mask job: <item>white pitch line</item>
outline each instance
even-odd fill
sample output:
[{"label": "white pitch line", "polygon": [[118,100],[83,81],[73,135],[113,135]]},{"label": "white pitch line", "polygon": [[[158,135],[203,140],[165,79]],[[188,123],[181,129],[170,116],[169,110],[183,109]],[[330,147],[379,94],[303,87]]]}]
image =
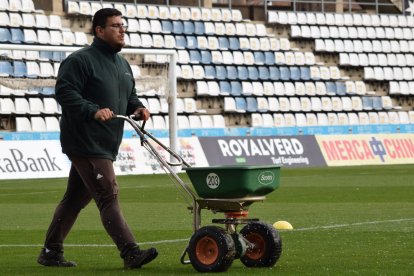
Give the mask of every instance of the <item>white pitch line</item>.
[{"label": "white pitch line", "polygon": [[[341,224],[322,226],[317,226],[313,227],[303,228],[294,229],[294,231],[305,231],[323,229],[329,229],[356,226],[374,224],[387,223],[396,222],[413,221],[414,218],[407,218],[405,219],[395,219],[391,220],[373,221],[361,222],[345,224]],[[177,239],[165,240],[137,243],[140,245],[163,244],[164,243],[174,243],[187,241],[190,239]],[[115,245],[111,244],[65,244],[64,247],[115,247]],[[5,247],[42,247],[42,244],[8,244],[10,245],[5,244],[1,245],[0,243],[0,248]]]},{"label": "white pitch line", "polygon": [[[64,244],[64,247],[115,247],[115,245],[113,244]],[[162,244],[165,243],[175,243],[180,242],[187,241],[190,239],[173,239],[169,240],[162,240],[158,241],[146,242],[138,243],[138,245]],[[5,245],[0,245],[0,249],[2,247],[42,247],[45,245],[39,244],[13,244],[7,245],[3,244]]]},{"label": "white pitch line", "polygon": [[410,221],[414,220],[414,218],[407,218],[405,219],[395,219],[391,220],[373,221],[361,222],[345,224],[340,224],[324,226],[319,226],[304,228],[300,228],[294,230],[298,231],[305,231],[323,229],[341,228],[343,227],[356,226],[374,224],[386,223],[395,222],[399,222]]},{"label": "white pitch line", "polygon": [[46,192],[34,192],[22,193],[4,194],[0,194],[0,196],[8,196],[29,195],[47,194],[52,193],[56,193],[60,191],[48,191]]}]

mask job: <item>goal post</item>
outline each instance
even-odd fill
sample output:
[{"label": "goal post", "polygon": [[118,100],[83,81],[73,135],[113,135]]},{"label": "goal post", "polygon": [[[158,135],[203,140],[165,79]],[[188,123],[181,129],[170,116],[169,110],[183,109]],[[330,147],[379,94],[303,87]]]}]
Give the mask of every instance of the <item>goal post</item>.
[{"label": "goal post", "polygon": [[[168,119],[170,148],[176,152],[178,148],[177,127],[177,112],[176,108],[177,88],[177,82],[176,67],[177,59],[175,50],[157,49],[123,48],[120,54],[132,57],[137,62],[141,62],[145,67],[149,68],[149,64],[158,69],[153,71],[151,76],[148,72],[150,71],[141,70],[138,76],[133,74],[138,87],[140,83],[146,83],[151,85],[157,96],[165,98],[168,104]],[[83,47],[65,46],[33,45],[15,44],[0,44],[0,61],[5,61],[7,60],[14,61],[13,58],[7,56],[7,52],[17,51],[52,52],[59,52],[69,54]],[[8,77],[0,76],[0,84],[15,89],[41,88],[45,86],[55,86],[55,77],[22,78]],[[149,59],[151,61],[145,62],[145,56],[162,56],[161,61]],[[32,62],[38,62],[39,60],[35,58]],[[154,89],[153,85],[159,85]],[[148,108],[151,112],[151,107]],[[130,62],[132,67],[134,65]],[[138,60],[136,57],[140,57]],[[140,64],[138,63],[138,69]]]}]

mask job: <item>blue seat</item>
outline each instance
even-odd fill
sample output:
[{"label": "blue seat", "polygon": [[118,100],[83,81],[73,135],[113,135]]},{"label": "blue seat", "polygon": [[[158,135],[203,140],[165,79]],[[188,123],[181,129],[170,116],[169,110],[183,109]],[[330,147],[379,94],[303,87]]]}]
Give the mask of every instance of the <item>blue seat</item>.
[{"label": "blue seat", "polygon": [[205,29],[204,22],[196,21],[194,24],[194,33],[197,35],[201,35],[205,34]]},{"label": "blue seat", "polygon": [[8,61],[1,61],[0,59],[0,76],[8,77],[13,75],[13,68],[10,62]]},{"label": "blue seat", "polygon": [[301,79],[301,75],[299,67],[295,66],[291,67],[290,68],[290,79],[293,80],[299,80]]},{"label": "blue seat", "polygon": [[161,21],[162,28],[162,32],[165,33],[172,33],[173,31],[173,27],[172,22],[167,20],[162,20],[164,21]]},{"label": "blue seat", "polygon": [[258,80],[259,78],[259,73],[257,67],[253,66],[249,66],[248,69],[249,75],[249,79],[252,80]]},{"label": "blue seat", "polygon": [[200,63],[201,61],[201,55],[199,51],[197,50],[190,50],[189,54],[190,56],[190,62],[193,63]]},{"label": "blue seat", "polygon": [[10,28],[11,34],[11,41],[9,42],[19,44],[24,42],[24,34],[22,30],[20,29],[12,28],[11,30]]},{"label": "blue seat", "polygon": [[209,51],[202,50],[201,52],[200,50],[201,58],[201,62],[204,64],[211,64],[212,60],[211,52]]},{"label": "blue seat", "polygon": [[264,53],[265,59],[265,64],[268,65],[274,65],[275,63],[275,56],[273,52],[266,52]]},{"label": "blue seat", "polygon": [[[247,109],[246,107],[247,112],[257,112],[258,108],[258,106],[257,99],[254,97],[247,97],[246,99]],[[237,108],[237,104],[236,102],[236,106]]]},{"label": "blue seat", "polygon": [[173,27],[173,33],[176,34],[183,34],[184,32],[184,26],[182,21],[173,21],[172,25]]},{"label": "blue seat", "polygon": [[49,61],[52,60],[53,60],[53,52],[49,51],[40,51],[39,54],[39,58],[45,60]]},{"label": "blue seat", "polygon": [[236,81],[232,81],[230,82],[231,86],[231,95],[236,96],[240,96],[242,93],[242,84],[240,82]]},{"label": "blue seat", "polygon": [[220,80],[224,80],[227,79],[227,72],[225,66],[219,65],[215,67],[216,75],[216,79]]},{"label": "blue seat", "polygon": [[372,110],[373,108],[373,97],[367,96],[363,96],[362,99],[362,105],[364,110]]},{"label": "blue seat", "polygon": [[219,48],[224,50],[225,49],[229,49],[230,45],[229,41],[227,37],[220,37],[218,38]]},{"label": "blue seat", "polygon": [[176,47],[179,48],[186,48],[187,46],[186,40],[185,36],[177,35],[179,36],[175,36],[176,43]]},{"label": "blue seat", "polygon": [[18,78],[22,78],[27,76],[27,68],[25,62],[21,61],[14,61],[13,64],[13,76]]},{"label": "blue seat", "polygon": [[238,112],[246,112],[247,108],[247,103],[245,98],[241,97],[236,97],[235,100],[236,104],[236,108]]},{"label": "blue seat", "polygon": [[63,61],[66,57],[66,53],[61,51],[54,51],[53,54],[52,60],[55,61],[59,62]]},{"label": "blue seat", "polygon": [[262,52],[257,51],[253,53],[254,55],[254,61],[256,65],[261,65],[265,63],[265,57],[263,52]]},{"label": "blue seat", "polygon": [[216,77],[215,67],[210,65],[206,65],[205,67],[204,65],[204,72],[205,78],[213,79],[217,78]]},{"label": "blue seat", "polygon": [[346,95],[346,84],[343,82],[336,82],[336,94],[341,96]]},{"label": "blue seat", "polygon": [[335,94],[337,93],[336,84],[333,82],[327,82],[325,83],[326,89],[327,94]]},{"label": "blue seat", "polygon": [[263,66],[259,66],[258,68],[259,74],[259,79],[262,80],[268,80],[270,79],[270,75],[269,70],[267,67]]},{"label": "blue seat", "polygon": [[310,80],[310,67],[302,66],[300,68],[300,76],[301,80]]},{"label": "blue seat", "polygon": [[234,66],[228,66],[226,67],[227,71],[227,78],[230,80],[234,80],[238,79],[238,71],[236,67]]},{"label": "blue seat", "polygon": [[282,66],[280,68],[279,66],[280,74],[280,79],[283,80],[290,80],[291,78],[290,73],[291,73],[288,67]]},{"label": "blue seat", "polygon": [[41,94],[46,95],[54,95],[55,93],[55,88],[53,87],[43,87],[40,92]]},{"label": "blue seat", "polygon": [[378,110],[382,110],[383,108],[382,101],[381,97],[372,97],[373,105],[373,109]]},{"label": "blue seat", "polygon": [[12,41],[12,37],[10,32],[9,29],[5,28],[0,28],[0,42],[10,42]]},{"label": "blue seat", "polygon": [[196,37],[194,36],[187,36],[187,48],[190,49],[196,49],[198,47],[198,43]]},{"label": "blue seat", "polygon": [[278,67],[271,67],[269,68],[270,78],[272,80],[280,80],[280,71]]},{"label": "blue seat", "polygon": [[227,81],[220,81],[219,83],[220,91],[220,95],[229,95],[231,92],[231,86],[229,82]]},{"label": "blue seat", "polygon": [[238,38],[236,37],[230,37],[229,40],[229,49],[232,50],[239,50],[240,48],[240,43]]},{"label": "blue seat", "polygon": [[247,80],[249,76],[249,73],[247,67],[243,66],[238,66],[237,69],[238,75],[238,79],[243,80]]},{"label": "blue seat", "polygon": [[193,22],[189,21],[184,21],[183,26],[184,24],[184,28],[183,33],[186,34],[194,34],[195,32],[195,26]]}]

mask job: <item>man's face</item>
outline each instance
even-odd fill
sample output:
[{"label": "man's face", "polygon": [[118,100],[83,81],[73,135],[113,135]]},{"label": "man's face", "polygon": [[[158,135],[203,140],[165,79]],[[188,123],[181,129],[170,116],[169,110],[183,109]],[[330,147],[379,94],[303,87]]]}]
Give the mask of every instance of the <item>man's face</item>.
[{"label": "man's face", "polygon": [[116,50],[119,51],[123,48],[125,44],[124,37],[126,29],[123,26],[122,16],[112,16],[107,18],[105,26],[98,26],[96,30],[96,33],[98,37],[105,41]]}]

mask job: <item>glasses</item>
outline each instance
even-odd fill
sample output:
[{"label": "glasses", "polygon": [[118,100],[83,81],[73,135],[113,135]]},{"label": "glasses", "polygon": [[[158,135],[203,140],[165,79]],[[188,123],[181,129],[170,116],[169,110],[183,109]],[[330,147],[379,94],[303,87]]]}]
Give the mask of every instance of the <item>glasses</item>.
[{"label": "glasses", "polygon": [[128,25],[120,24],[110,24],[112,25],[107,25],[103,27],[109,27],[116,28],[120,30],[122,29],[122,30],[126,31],[128,27]]}]

